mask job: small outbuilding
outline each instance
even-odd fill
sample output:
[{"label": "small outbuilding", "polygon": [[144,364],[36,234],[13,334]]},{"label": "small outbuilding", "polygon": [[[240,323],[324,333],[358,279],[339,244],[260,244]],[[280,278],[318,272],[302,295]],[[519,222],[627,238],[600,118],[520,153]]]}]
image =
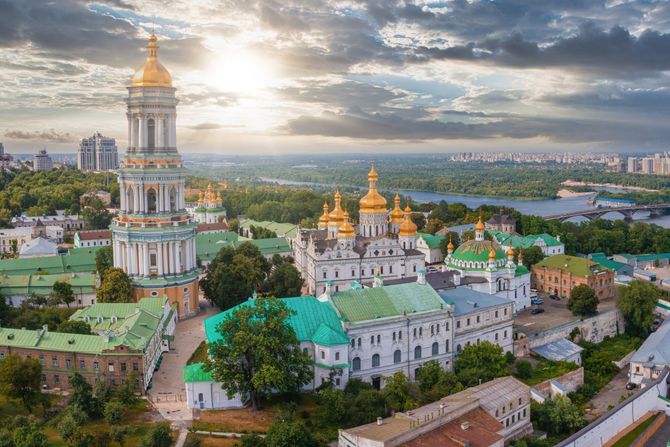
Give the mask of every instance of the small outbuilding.
[{"label": "small outbuilding", "polygon": [[581,353],[584,349],[576,344],[564,338],[561,338],[539,346],[535,347],[531,349],[534,353],[549,360],[556,361],[561,361],[572,362],[578,365],[581,365]]}]

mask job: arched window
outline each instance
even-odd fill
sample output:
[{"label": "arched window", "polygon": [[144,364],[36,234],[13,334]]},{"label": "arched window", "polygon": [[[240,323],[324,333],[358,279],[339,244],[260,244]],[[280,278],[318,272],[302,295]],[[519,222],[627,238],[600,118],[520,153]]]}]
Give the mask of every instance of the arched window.
[{"label": "arched window", "polygon": [[359,357],[355,357],[352,361],[352,370],[355,371],[359,371],[361,368],[361,361]]},{"label": "arched window", "polygon": [[151,149],[155,148],[155,123],[154,119],[149,119],[147,122],[147,147]]},{"label": "arched window", "polygon": [[147,207],[146,212],[149,213],[158,213],[157,204],[156,191],[152,188],[150,188],[147,192]]},{"label": "arched window", "polygon": [[462,347],[459,343],[457,346],[457,352],[461,353],[460,352],[462,351]]},{"label": "arched window", "polygon": [[174,187],[170,189],[169,195],[170,207],[170,211],[176,211],[178,210],[177,203],[177,196],[176,187],[175,189]]},{"label": "arched window", "polygon": [[434,342],[432,345],[432,355],[435,356],[439,354],[439,346],[437,342]]},{"label": "arched window", "polygon": [[380,366],[380,358],[379,354],[374,354],[372,357],[372,367],[376,367]]},{"label": "arched window", "polygon": [[401,356],[401,352],[400,350],[396,350],[394,353],[394,363],[396,364],[401,362],[402,360]]},{"label": "arched window", "polygon": [[128,187],[127,188],[127,195],[126,206],[127,210],[131,213],[135,212],[134,205],[134,201],[135,195],[133,186],[132,185]]},{"label": "arched window", "polygon": [[417,359],[421,359],[422,355],[422,350],[421,346],[416,346],[414,350],[414,358]]}]

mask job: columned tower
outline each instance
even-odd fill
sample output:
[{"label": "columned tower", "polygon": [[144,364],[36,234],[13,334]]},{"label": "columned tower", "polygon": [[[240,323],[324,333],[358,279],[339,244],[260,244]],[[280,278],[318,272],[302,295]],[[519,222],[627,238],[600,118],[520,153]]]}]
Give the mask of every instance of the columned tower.
[{"label": "columned tower", "polygon": [[198,310],[198,278],[199,270],[196,264],[195,224],[186,211],[184,200],[184,175],[182,161],[176,147],[176,109],[177,101],[170,74],[158,60],[157,53],[158,48],[156,35],[152,35],[147,46],[148,55],[144,64],[133,75],[127,100],[128,144],[126,155],[118,172],[121,205],[118,216],[112,223],[114,266],[123,269],[133,280],[136,290],[136,298],[168,296],[171,303],[177,303],[179,316],[184,318]]},{"label": "columned tower", "polygon": [[359,231],[362,236],[367,237],[376,237],[386,235],[388,227],[387,217],[386,200],[377,190],[378,175],[373,165],[372,165],[368,175],[369,189],[367,193],[360,201],[359,220],[360,220]]}]

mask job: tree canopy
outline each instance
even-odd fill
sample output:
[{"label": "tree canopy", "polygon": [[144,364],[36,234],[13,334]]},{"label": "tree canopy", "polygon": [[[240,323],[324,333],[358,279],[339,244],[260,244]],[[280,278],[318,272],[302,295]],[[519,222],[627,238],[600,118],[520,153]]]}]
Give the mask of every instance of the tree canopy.
[{"label": "tree canopy", "polygon": [[29,358],[24,358],[16,354],[12,354],[5,357],[0,363],[0,391],[9,398],[20,400],[30,413],[35,405],[42,402],[41,388],[42,371],[42,367],[37,359]]},{"label": "tree canopy", "polygon": [[661,289],[649,283],[638,280],[634,280],[624,287],[618,288],[617,306],[622,314],[626,325],[626,332],[632,335],[642,337],[646,337],[649,333],[652,324],[654,320],[654,310],[659,299],[667,296]]},{"label": "tree canopy", "polygon": [[52,303],[56,305],[61,304],[65,304],[69,308],[71,303],[75,301],[75,298],[73,290],[71,286],[68,282],[62,281],[57,281],[53,284],[50,296]]},{"label": "tree canopy", "polygon": [[481,382],[486,382],[498,377],[504,376],[509,374],[509,370],[504,352],[502,347],[487,341],[483,341],[479,343],[466,346],[459,355],[456,362],[456,370],[460,382],[467,386],[473,386],[477,385]]},{"label": "tree canopy", "polygon": [[272,270],[268,278],[268,287],[273,295],[280,298],[300,296],[303,283],[303,280],[298,270],[290,262],[284,262]]},{"label": "tree canopy", "polygon": [[109,268],[106,272],[99,288],[97,289],[96,294],[97,301],[101,303],[126,303],[134,301],[134,288],[128,275],[121,268]]},{"label": "tree canopy", "polygon": [[567,307],[574,315],[583,317],[592,315],[596,313],[599,301],[594,290],[586,284],[582,284],[575,287],[571,290],[570,299],[568,300]]},{"label": "tree canopy", "polygon": [[107,270],[113,267],[113,250],[111,245],[97,249],[95,257],[96,267],[97,274],[98,273],[103,280]]}]

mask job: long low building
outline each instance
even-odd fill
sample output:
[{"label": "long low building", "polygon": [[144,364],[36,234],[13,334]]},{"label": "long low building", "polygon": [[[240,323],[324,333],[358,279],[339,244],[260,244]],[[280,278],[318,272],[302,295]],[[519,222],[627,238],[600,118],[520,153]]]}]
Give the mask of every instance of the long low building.
[{"label": "long low building", "polygon": [[544,259],[532,266],[531,284],[539,291],[564,297],[569,299],[572,289],[580,285],[587,285],[595,291],[599,300],[615,299],[615,272],[589,259],[565,255],[556,255]]},{"label": "long low building", "polygon": [[40,274],[18,275],[8,275],[4,274],[0,275],[0,294],[4,297],[7,304],[14,307],[20,306],[23,301],[29,297],[35,295],[42,297],[48,297],[51,293],[55,282],[64,282],[70,284],[73,292],[75,300],[72,304],[73,307],[80,307],[95,304],[96,295],[96,291],[99,281],[97,275],[92,273],[83,272],[82,273]]},{"label": "long low building", "polygon": [[43,368],[42,384],[45,389],[70,390],[69,379],[78,372],[92,385],[102,380],[113,386],[120,385],[126,381],[132,372],[136,372],[139,389],[145,391],[152,377],[161,352],[168,350],[165,341],[173,337],[176,320],[174,309],[170,307],[166,298],[146,298],[137,303],[123,304],[96,304],[76,312],[70,319],[84,321],[90,324],[95,335],[88,335],[52,332],[47,326],[37,330],[0,328],[0,359],[12,354],[38,359]]},{"label": "long low building", "polygon": [[644,386],[648,385],[657,379],[665,368],[670,366],[670,319],[667,319],[655,332],[651,333],[639,349],[635,353],[630,360],[630,364],[629,377],[631,382]]},{"label": "long low building", "polygon": [[512,377],[502,377],[465,390],[413,410],[399,413],[387,418],[380,418],[375,422],[352,428],[339,430],[338,447],[415,447],[431,445],[443,447],[461,447],[470,445],[480,447],[501,447],[516,439],[530,434],[533,430],[530,418],[530,387]]},{"label": "long low building", "polygon": [[205,267],[210,263],[222,248],[229,246],[236,248],[244,242],[249,242],[256,246],[266,258],[270,259],[276,254],[283,256],[290,256],[291,252],[291,248],[285,239],[281,237],[261,239],[251,239],[241,236],[234,232],[228,231],[219,231],[217,232],[204,232],[196,235],[196,255],[202,266]]}]

